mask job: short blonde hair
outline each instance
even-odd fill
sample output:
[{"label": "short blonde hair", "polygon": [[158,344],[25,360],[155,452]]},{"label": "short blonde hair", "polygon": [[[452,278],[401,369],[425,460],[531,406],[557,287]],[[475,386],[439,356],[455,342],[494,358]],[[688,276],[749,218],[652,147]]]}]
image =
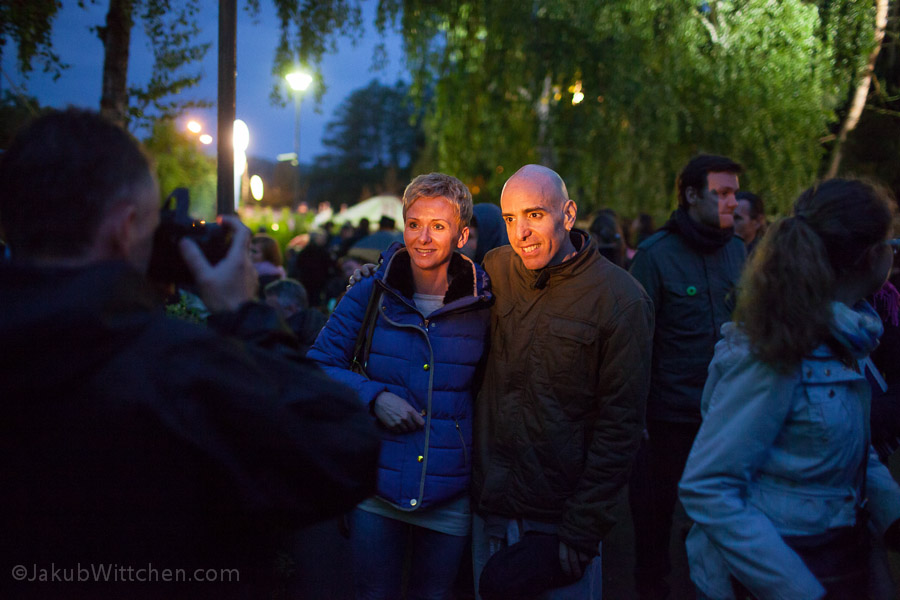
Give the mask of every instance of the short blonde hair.
[{"label": "short blonde hair", "polygon": [[408,209],[418,198],[426,198],[443,197],[452,203],[457,209],[460,229],[468,226],[473,214],[473,200],[470,190],[458,179],[452,176],[441,173],[430,173],[415,177],[405,189],[402,199],[402,213],[405,220]]}]

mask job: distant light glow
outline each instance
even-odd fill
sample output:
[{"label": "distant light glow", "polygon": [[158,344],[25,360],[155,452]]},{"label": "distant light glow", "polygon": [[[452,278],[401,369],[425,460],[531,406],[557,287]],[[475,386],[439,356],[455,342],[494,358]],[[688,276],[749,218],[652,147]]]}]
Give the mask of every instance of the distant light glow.
[{"label": "distant light glow", "polygon": [[202,134],[199,136],[199,140],[202,144],[207,145],[211,144],[213,140],[212,136],[208,134]]},{"label": "distant light glow", "polygon": [[198,122],[194,120],[190,120],[186,125],[187,129],[193,133],[199,133],[202,129],[202,125]]},{"label": "distant light glow", "polygon": [[572,102],[573,106],[578,104],[584,100],[584,95],[583,93],[579,91],[580,92],[575,92],[573,95]]},{"label": "distant light glow", "polygon": [[257,201],[261,201],[263,197],[264,188],[263,181],[259,175],[253,175],[250,179],[250,189],[252,197]]},{"label": "distant light glow", "polygon": [[271,229],[274,231],[278,231],[279,229],[280,228],[278,223],[274,223],[271,225]]}]

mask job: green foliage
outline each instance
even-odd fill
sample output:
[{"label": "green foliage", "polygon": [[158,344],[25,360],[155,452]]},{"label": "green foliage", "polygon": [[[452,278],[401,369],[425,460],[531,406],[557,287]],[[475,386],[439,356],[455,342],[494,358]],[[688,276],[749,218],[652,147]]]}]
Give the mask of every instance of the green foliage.
[{"label": "green foliage", "polygon": [[[273,63],[272,73],[279,82],[298,65],[316,67],[326,52],[336,52],[338,36],[354,39],[362,33],[361,0],[329,0],[325,1],[273,0],[280,24],[280,34]],[[316,98],[320,100],[326,89],[324,81],[320,73],[313,71]],[[284,103],[286,99],[282,94],[282,87],[274,86],[271,95],[274,101]],[[247,9],[251,16],[258,14],[260,0],[248,0]]]},{"label": "green foliage", "polygon": [[240,207],[239,214],[241,221],[254,233],[264,233],[276,239],[283,252],[293,238],[309,231],[312,227],[314,212],[292,212],[286,208],[274,210],[270,207],[260,208],[250,205]]},{"label": "green foliage", "polygon": [[9,144],[16,133],[31,120],[48,110],[40,107],[36,98],[16,95],[5,89],[0,102],[0,149],[8,148]]},{"label": "green foliage", "polygon": [[177,302],[166,304],[165,309],[167,316],[197,324],[205,325],[209,314],[208,310],[197,297],[183,291],[179,291],[179,297]]},{"label": "green foliage", "polygon": [[216,215],[216,164],[215,159],[204,154],[198,142],[186,133],[180,131],[172,120],[160,120],[154,124],[151,135],[144,142],[144,146],[156,163],[156,171],[162,197],[166,198],[176,187],[186,187],[190,190],[191,204],[190,211],[192,216],[203,219],[214,219]]},{"label": "green foliage", "polygon": [[53,21],[62,5],[61,0],[29,0],[9,1],[5,0],[0,3],[0,56],[10,40],[16,48],[17,63],[19,71],[26,75],[32,70],[35,59],[42,63],[44,72],[52,73],[56,79],[67,66],[52,49],[51,33]]},{"label": "green foliage", "polygon": [[[140,16],[154,56],[154,64],[150,80],[143,86],[129,86],[128,93],[132,100],[129,110],[131,121],[142,127],[152,127],[152,119],[172,119],[189,108],[210,107],[212,102],[204,100],[186,100],[180,96],[184,91],[197,85],[202,77],[200,71],[184,74],[183,69],[192,64],[201,62],[210,47],[211,43],[196,43],[201,33],[196,17],[200,9],[200,0],[145,0],[137,3],[136,9],[141,11]],[[152,118],[148,111],[150,107],[154,108]]]},{"label": "green foliage", "polygon": [[[604,205],[630,215],[642,210],[662,219],[674,205],[674,181],[679,170],[693,154],[703,151],[729,155],[747,165],[742,185],[763,195],[774,212],[786,210],[797,193],[815,179],[823,153],[820,142],[848,95],[852,77],[871,45],[871,1],[837,0],[820,2],[751,0],[610,0],[603,2],[548,0],[537,3],[516,3],[499,0],[458,0],[440,3],[415,0],[381,0],[383,21],[400,15],[415,90],[433,86],[436,96],[424,122],[435,167],[461,177],[481,192],[477,200],[494,200],[511,172],[526,162],[542,162],[559,170],[584,212]],[[573,93],[583,92],[584,101],[573,105]]]}]

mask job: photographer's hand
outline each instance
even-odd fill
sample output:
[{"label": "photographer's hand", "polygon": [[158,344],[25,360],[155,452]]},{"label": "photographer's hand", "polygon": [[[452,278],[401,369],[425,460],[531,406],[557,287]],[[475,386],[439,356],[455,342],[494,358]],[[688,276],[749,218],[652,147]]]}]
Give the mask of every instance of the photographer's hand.
[{"label": "photographer's hand", "polygon": [[257,273],[249,257],[249,248],[251,237],[250,230],[234,216],[220,216],[220,224],[224,227],[232,230],[233,236],[231,244],[225,257],[215,265],[211,265],[195,242],[187,238],[180,240],[180,251],[195,280],[197,293],[211,312],[235,311],[243,304],[256,298],[258,283]]}]

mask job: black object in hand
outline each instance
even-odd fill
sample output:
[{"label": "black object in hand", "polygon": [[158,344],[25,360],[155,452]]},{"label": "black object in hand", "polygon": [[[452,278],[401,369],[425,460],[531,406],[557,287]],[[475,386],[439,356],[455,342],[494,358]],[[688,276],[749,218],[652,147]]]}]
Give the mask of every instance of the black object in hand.
[{"label": "black object in hand", "polygon": [[[148,271],[149,278],[160,282],[181,285],[193,283],[193,277],[182,257],[179,248],[179,241],[184,238],[189,238],[196,242],[206,258],[211,264],[215,264],[225,257],[231,242],[231,232],[215,223],[208,223],[192,218],[189,214],[189,191],[185,188],[176,188],[167,198],[160,212],[160,223],[154,234],[153,250]],[[175,206],[171,207],[174,199]]]}]

